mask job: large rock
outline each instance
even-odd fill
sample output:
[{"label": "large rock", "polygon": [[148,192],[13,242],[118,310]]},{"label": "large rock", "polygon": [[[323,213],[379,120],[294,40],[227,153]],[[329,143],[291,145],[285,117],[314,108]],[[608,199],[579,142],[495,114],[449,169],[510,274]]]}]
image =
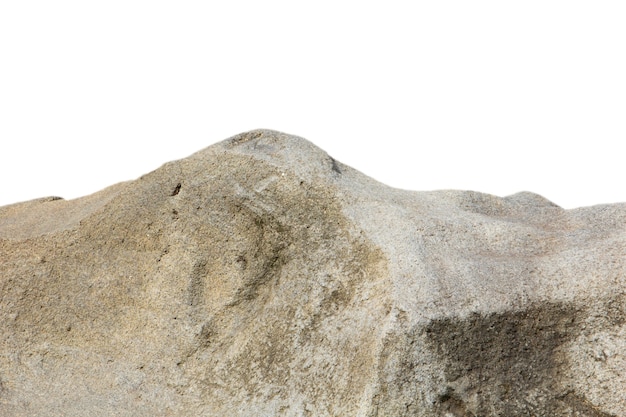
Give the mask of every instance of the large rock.
[{"label": "large rock", "polygon": [[183,160],[171,162],[146,176],[73,201],[47,198],[0,208],[0,416],[625,416],[626,409],[626,204],[564,210],[537,195],[526,192],[503,198],[467,191],[410,192],[387,187],[336,161],[304,139],[270,131],[252,131],[214,145]]}]

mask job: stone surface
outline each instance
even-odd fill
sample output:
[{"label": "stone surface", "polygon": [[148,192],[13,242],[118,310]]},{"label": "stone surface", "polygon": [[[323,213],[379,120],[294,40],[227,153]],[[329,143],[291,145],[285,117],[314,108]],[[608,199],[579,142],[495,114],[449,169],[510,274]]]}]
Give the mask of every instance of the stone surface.
[{"label": "stone surface", "polygon": [[0,416],[602,416],[626,416],[626,204],[564,210],[535,194],[522,193],[503,198],[467,191],[413,192],[389,188],[336,161],[306,140],[272,131],[253,131],[231,138],[179,161],[171,162],[144,176],[74,201],[50,198],[0,207]]}]

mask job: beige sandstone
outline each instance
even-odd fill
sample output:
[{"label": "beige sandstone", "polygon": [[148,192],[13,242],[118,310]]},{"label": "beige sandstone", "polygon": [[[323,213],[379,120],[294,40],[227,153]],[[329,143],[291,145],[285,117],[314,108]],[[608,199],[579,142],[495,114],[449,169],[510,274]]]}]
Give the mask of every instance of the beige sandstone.
[{"label": "beige sandstone", "polygon": [[236,136],[141,177],[76,200],[46,198],[0,208],[0,416],[363,416],[626,416],[626,203],[565,210],[536,194],[522,193],[503,198],[469,191],[413,192],[389,188],[338,162],[304,139],[261,129]]}]

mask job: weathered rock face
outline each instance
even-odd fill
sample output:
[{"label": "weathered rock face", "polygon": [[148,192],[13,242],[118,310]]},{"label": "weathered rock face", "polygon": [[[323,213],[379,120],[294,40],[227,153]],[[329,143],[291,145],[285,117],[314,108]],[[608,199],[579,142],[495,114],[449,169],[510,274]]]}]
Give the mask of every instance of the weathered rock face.
[{"label": "weathered rock face", "polygon": [[389,188],[336,161],[305,140],[272,131],[252,131],[214,145],[183,160],[172,162],[141,178],[77,200],[43,199],[0,208],[0,416],[605,416],[626,416],[626,203],[565,211],[535,194],[523,193],[504,198],[466,191],[412,192]]}]

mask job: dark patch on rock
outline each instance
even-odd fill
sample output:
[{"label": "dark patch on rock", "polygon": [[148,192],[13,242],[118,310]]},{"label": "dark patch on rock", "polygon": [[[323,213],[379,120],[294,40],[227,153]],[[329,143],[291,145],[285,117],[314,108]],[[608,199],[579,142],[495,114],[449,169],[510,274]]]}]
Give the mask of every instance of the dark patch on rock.
[{"label": "dark patch on rock", "polygon": [[570,395],[558,395],[565,389],[557,384],[562,373],[567,371],[568,362],[559,348],[578,336],[584,329],[583,321],[587,314],[579,308],[566,304],[546,304],[525,309],[484,315],[476,313],[466,318],[444,318],[434,321],[424,329],[432,348],[443,363],[446,387],[445,393],[439,397],[435,408],[442,412],[447,412],[455,416],[545,416],[572,415],[608,417],[612,415],[595,410],[583,399],[575,398]]},{"label": "dark patch on rock", "polygon": [[338,174],[340,174],[342,173],[338,165],[337,161],[333,158],[331,156],[330,161],[331,159],[332,168],[331,166],[332,171]]},{"label": "dark patch on rock", "polygon": [[171,196],[175,196],[179,194],[181,187],[181,183],[178,183],[173,190],[170,195]]}]

